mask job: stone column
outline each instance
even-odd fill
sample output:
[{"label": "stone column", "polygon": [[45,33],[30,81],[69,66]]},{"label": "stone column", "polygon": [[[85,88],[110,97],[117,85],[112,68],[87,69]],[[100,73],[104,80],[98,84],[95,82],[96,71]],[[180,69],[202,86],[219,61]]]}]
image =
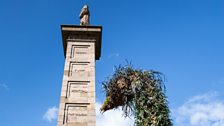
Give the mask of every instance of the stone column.
[{"label": "stone column", "polygon": [[95,103],[95,60],[99,60],[101,53],[101,46],[102,26],[88,26],[66,25],[61,26],[63,42],[65,58],[65,62],[63,79],[61,92],[60,105],[58,119],[58,126],[96,126]]}]

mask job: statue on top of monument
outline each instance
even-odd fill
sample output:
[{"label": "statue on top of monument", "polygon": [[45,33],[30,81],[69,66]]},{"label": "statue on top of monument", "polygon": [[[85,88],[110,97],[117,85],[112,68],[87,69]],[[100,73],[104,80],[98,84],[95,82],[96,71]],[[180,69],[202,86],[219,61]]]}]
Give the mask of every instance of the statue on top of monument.
[{"label": "statue on top of monument", "polygon": [[87,5],[84,5],[81,11],[79,16],[80,18],[80,25],[89,25],[90,23],[90,13]]}]

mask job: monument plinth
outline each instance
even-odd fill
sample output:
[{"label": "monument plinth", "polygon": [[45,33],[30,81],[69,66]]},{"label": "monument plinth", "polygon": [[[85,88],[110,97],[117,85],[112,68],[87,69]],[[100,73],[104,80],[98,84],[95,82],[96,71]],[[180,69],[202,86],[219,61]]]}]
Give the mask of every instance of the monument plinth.
[{"label": "monument plinth", "polygon": [[62,25],[61,28],[63,43],[65,59],[64,73],[63,78],[61,93],[60,104],[58,119],[58,126],[96,126],[95,103],[95,61],[100,59],[101,52],[102,26],[65,25]]}]

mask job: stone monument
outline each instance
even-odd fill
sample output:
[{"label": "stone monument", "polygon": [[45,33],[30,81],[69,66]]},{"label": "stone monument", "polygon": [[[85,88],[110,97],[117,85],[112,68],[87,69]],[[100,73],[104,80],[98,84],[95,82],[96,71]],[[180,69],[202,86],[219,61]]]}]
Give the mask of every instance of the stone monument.
[{"label": "stone monument", "polygon": [[[100,59],[101,52],[102,26],[89,26],[89,17],[86,12],[83,16],[85,18],[84,23],[80,16],[80,25],[61,25],[62,38],[63,42],[65,60],[63,80],[62,85],[60,103],[58,118],[58,126],[96,126],[95,101],[95,61]],[[86,16],[88,16],[88,20],[86,20]],[[84,9],[88,6],[84,7]],[[81,12],[82,14],[83,8]]]},{"label": "stone monument", "polygon": [[90,23],[90,13],[87,5],[84,5],[81,11],[79,16],[80,18],[80,25],[89,25]]}]

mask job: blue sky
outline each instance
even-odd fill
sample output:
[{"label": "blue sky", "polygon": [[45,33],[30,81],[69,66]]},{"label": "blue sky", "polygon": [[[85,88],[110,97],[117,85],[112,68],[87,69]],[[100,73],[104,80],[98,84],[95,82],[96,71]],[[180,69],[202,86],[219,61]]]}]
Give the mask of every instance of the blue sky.
[{"label": "blue sky", "polygon": [[[102,103],[104,96],[100,83],[113,73],[113,68],[115,65],[124,64],[126,59],[130,61],[136,68],[157,70],[165,74],[168,100],[172,112],[172,116],[175,126],[224,126],[224,115],[218,112],[224,110],[224,95],[223,91],[224,85],[224,49],[224,0],[146,0],[136,1],[122,0],[124,1],[114,0],[109,1],[101,0],[38,0],[33,1],[27,0],[1,0],[0,3],[0,61],[0,126],[56,126],[56,121],[53,114],[58,108],[64,63],[62,41],[60,27],[61,24],[79,24],[79,20],[78,15],[84,3],[89,3],[91,14],[91,25],[103,25],[102,58],[96,62],[96,77],[97,99],[98,104]],[[111,119],[105,119],[109,116],[108,114],[103,117],[99,115],[97,117],[99,121],[105,122],[110,124]],[[47,118],[47,115],[52,111],[53,115]],[[128,126],[128,123],[124,124],[115,124],[116,125]],[[211,108],[218,109],[213,113]]]}]

